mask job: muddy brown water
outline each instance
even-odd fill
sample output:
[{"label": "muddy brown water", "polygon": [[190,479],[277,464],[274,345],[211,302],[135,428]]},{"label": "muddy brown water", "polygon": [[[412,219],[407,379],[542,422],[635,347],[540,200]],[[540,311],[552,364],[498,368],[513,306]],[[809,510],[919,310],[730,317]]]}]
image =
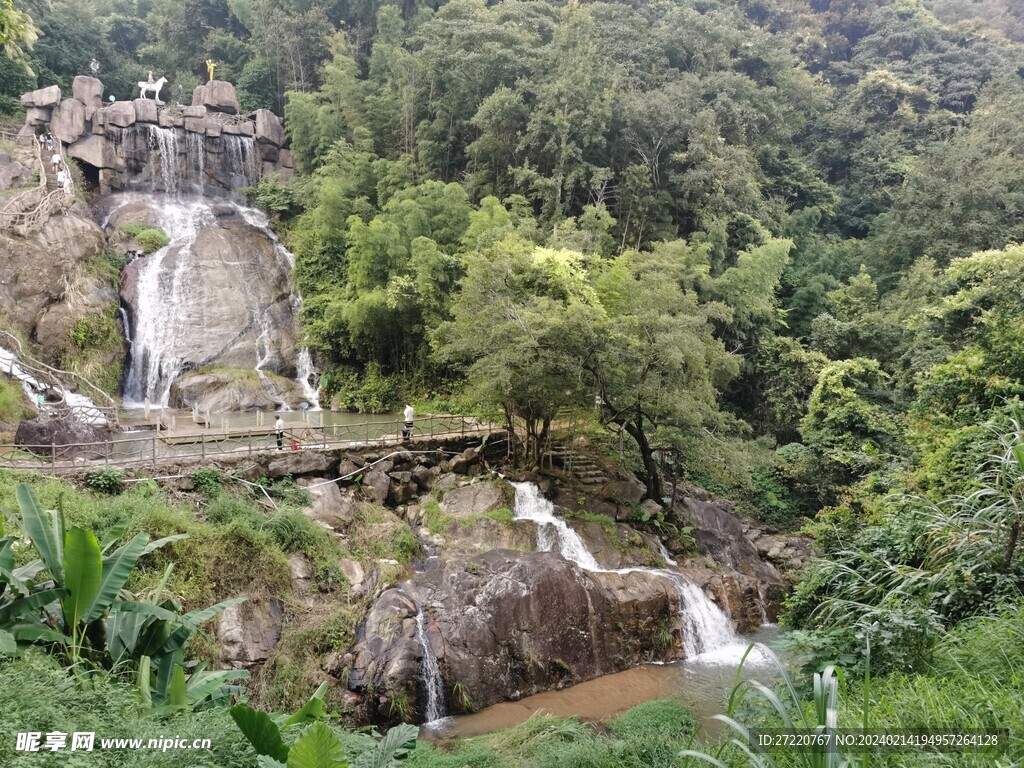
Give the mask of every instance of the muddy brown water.
[{"label": "muddy brown water", "polygon": [[[722,725],[711,717],[722,712],[735,680],[740,655],[736,654],[726,661],[719,657],[708,660],[698,658],[677,663],[644,665],[619,673],[605,676],[560,690],[541,693],[512,702],[502,702],[472,714],[446,718],[420,734],[431,741],[473,737],[516,726],[537,713],[566,717],[576,716],[585,721],[603,723],[620,715],[637,704],[656,699],[677,700],[693,713],[704,738],[713,738]],[[777,666],[763,659],[748,662],[743,675],[771,686],[778,677]],[[779,631],[776,626],[768,626],[742,640],[773,645]]]}]

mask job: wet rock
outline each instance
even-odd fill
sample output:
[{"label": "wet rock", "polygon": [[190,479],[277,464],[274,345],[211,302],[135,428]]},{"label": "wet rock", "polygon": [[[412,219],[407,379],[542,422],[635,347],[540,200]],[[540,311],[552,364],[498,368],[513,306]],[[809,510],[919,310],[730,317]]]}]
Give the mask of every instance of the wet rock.
[{"label": "wet rock", "polygon": [[498,482],[478,482],[452,489],[445,493],[440,505],[443,511],[452,516],[459,517],[474,515],[502,508],[508,508],[512,506],[514,497],[514,491],[510,485],[502,480]]},{"label": "wet rock", "polygon": [[[422,650],[415,636],[416,602],[424,605],[426,637],[438,660],[449,696],[458,682],[477,708],[628,668],[640,662],[663,659],[671,653],[665,642],[677,622],[678,597],[665,580],[647,573],[619,574],[590,574],[553,553],[529,553],[495,550],[466,561],[448,561],[443,567],[416,577],[404,592],[394,588],[383,593],[368,614],[360,635],[363,639],[350,651],[355,659],[348,686],[361,694],[370,688],[384,697],[405,696],[411,701],[420,701]],[[386,722],[392,717],[385,706],[369,702],[369,718]]]},{"label": "wet rock", "polygon": [[32,91],[21,96],[21,102],[22,106],[39,108],[54,107],[61,101],[61,92],[59,86],[53,85]]},{"label": "wet rock", "polygon": [[237,669],[252,669],[266,661],[280,638],[284,614],[282,602],[275,597],[264,600],[251,600],[228,608],[220,615],[216,635],[220,648],[220,660],[226,666]]},{"label": "wet rock", "polygon": [[53,136],[66,144],[70,144],[79,139],[85,131],[85,106],[76,99],[64,99],[53,111],[50,126],[50,130]]},{"label": "wet rock", "polygon": [[224,370],[205,373],[192,371],[173,380],[169,394],[169,406],[184,409],[197,408],[200,412],[219,413],[269,411],[295,401],[299,395],[297,387],[293,381],[273,374],[266,374],[262,377],[253,369]]},{"label": "wet rock", "polygon": [[90,76],[79,75],[74,78],[72,85],[72,97],[82,103],[85,107],[95,109],[102,107],[103,102],[104,84],[99,80]]}]

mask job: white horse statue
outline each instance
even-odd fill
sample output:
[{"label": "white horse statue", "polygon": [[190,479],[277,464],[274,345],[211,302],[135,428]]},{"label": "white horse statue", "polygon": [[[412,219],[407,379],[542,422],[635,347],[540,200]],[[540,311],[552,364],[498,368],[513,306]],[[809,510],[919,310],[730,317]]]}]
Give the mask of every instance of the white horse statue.
[{"label": "white horse statue", "polygon": [[155,101],[160,102],[159,95],[161,89],[167,81],[166,77],[161,77],[154,82],[141,81],[137,82],[140,89],[140,98],[143,99],[147,98],[147,92],[153,92]]}]

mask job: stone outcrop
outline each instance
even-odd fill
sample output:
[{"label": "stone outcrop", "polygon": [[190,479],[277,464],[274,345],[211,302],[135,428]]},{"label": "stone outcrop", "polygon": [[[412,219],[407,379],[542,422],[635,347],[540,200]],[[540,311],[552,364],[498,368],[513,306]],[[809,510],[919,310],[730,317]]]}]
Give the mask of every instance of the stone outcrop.
[{"label": "stone outcrop", "polygon": [[21,104],[26,107],[45,108],[51,108],[56,106],[61,100],[61,92],[59,86],[53,85],[21,95]]},{"label": "stone outcrop", "polygon": [[[177,268],[185,277],[176,285],[180,298],[175,302],[175,316],[182,319],[180,330],[167,339],[162,353],[181,362],[182,371],[201,371],[208,367],[246,370],[244,378],[230,372],[199,381],[193,388],[187,378],[179,382],[175,403],[198,406],[203,410],[231,406],[236,409],[248,404],[245,399],[258,396],[257,385],[269,394],[271,402],[296,401],[288,391],[275,391],[277,377],[259,377],[253,369],[258,359],[262,370],[292,380],[296,374],[298,332],[290,278],[291,264],[279,251],[269,232],[250,223],[235,205],[209,205],[201,214],[192,212],[200,222],[192,240],[172,246],[161,255],[161,272],[169,282]],[[162,197],[141,195],[137,202],[126,203],[109,214],[110,227],[137,221],[159,224],[171,203],[164,205]],[[121,298],[134,329],[139,327],[139,277],[152,255],[133,260],[122,272]],[[160,284],[161,291],[171,291],[170,285]],[[262,337],[264,329],[273,329],[271,334]]]},{"label": "stone outcrop", "polygon": [[229,82],[218,80],[212,80],[195,88],[193,94],[192,106],[204,106],[208,111],[219,112],[233,115],[240,113],[240,107],[234,86]]},{"label": "stone outcrop", "polygon": [[38,417],[34,419],[22,421],[17,428],[15,439],[17,445],[28,447],[33,453],[44,455],[55,453],[61,458],[81,457],[91,459],[102,458],[102,450],[82,447],[78,444],[101,442],[107,440],[110,435],[108,428],[83,423],[71,418],[54,418]]},{"label": "stone outcrop", "polygon": [[220,648],[220,661],[226,667],[251,670],[267,660],[280,638],[284,615],[283,604],[279,599],[272,597],[265,600],[251,600],[227,608],[219,617],[216,635]]},{"label": "stone outcrop", "polygon": [[[192,104],[182,108],[143,98],[103,103],[103,82],[83,75],[74,79],[71,98],[62,99],[59,87],[53,86],[24,94],[21,101],[26,110],[26,126],[33,132],[46,129],[67,146],[67,154],[99,170],[98,181],[102,193],[135,187],[173,191],[163,183],[168,179],[190,179],[208,194],[256,184],[260,175],[273,174],[285,182],[294,175],[295,159],[286,148],[288,142],[281,118],[266,109],[242,116],[233,84],[216,80],[196,88]],[[198,144],[187,142],[187,136],[201,136]],[[178,166],[172,174],[163,173],[170,164]],[[167,157],[167,151],[176,149],[177,157]]]},{"label": "stone outcrop", "polygon": [[299,398],[296,383],[273,373],[264,373],[262,378],[253,369],[219,370],[190,372],[178,377],[170,387],[169,406],[188,409],[195,408],[204,413],[222,413],[273,410],[286,403],[294,402]]},{"label": "stone outcrop", "polygon": [[347,685],[363,695],[372,689],[375,696],[363,698],[368,718],[382,723],[391,719],[388,703],[395,696],[422,703],[424,694],[419,673],[423,652],[416,638],[417,605],[424,605],[426,638],[439,662],[450,702],[458,706],[452,691],[456,682],[477,708],[622,670],[646,661],[663,660],[672,656],[678,634],[678,596],[665,579],[646,573],[587,573],[555,554],[494,550],[464,562],[451,560],[438,570],[418,576],[404,588],[384,592],[369,612],[359,634],[363,638],[342,661],[349,672]]},{"label": "stone outcrop", "polygon": [[463,517],[480,514],[503,508],[512,508],[514,501],[514,490],[507,482],[478,482],[456,488],[446,492],[440,503],[441,509],[448,514],[457,517]]},{"label": "stone outcrop", "polygon": [[99,109],[103,104],[104,85],[99,79],[91,77],[79,75],[74,78],[72,85],[72,94],[73,98],[82,103],[86,108]]},{"label": "stone outcrop", "polygon": [[53,136],[66,144],[76,141],[85,131],[85,106],[76,99],[64,99],[58,106],[54,108],[51,119],[50,130]]}]

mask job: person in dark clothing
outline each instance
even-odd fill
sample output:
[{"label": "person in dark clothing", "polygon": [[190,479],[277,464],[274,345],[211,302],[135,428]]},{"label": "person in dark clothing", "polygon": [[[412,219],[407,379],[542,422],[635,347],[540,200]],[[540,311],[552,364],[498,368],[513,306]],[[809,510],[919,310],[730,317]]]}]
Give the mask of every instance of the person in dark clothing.
[{"label": "person in dark clothing", "polygon": [[275,423],[277,449],[281,450],[283,446],[283,440],[285,428],[285,423],[282,417],[279,415]]}]

